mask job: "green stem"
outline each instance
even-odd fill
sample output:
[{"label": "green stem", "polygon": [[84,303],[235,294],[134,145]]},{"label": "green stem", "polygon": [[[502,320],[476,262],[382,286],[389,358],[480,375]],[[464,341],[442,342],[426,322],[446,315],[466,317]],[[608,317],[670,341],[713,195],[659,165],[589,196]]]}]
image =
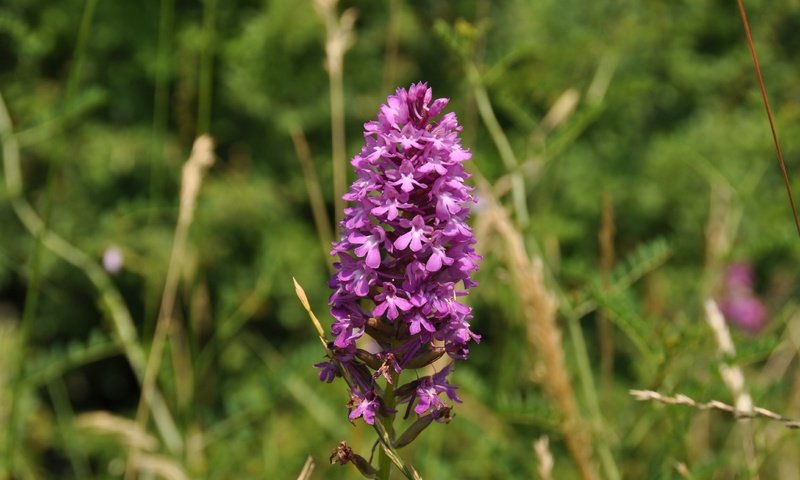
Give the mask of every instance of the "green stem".
[{"label": "green stem", "polygon": [[466,66],[467,76],[473,90],[473,94],[479,113],[497,148],[504,166],[511,176],[513,203],[518,223],[525,228],[529,222],[529,214],[527,208],[524,179],[518,168],[520,164],[515,155],[508,139],[498,121],[487,92],[481,81],[480,74],[473,63],[467,62]]},{"label": "green stem", "polygon": [[343,78],[343,74],[341,65],[343,54],[340,57],[328,63],[332,65],[329,77],[329,83],[331,107],[332,153],[333,168],[334,198],[337,228],[342,219],[345,205],[342,196],[346,193],[347,183],[347,167],[345,143],[345,124]]},{"label": "green stem", "polygon": [[[41,233],[35,236],[35,242],[29,266],[29,289],[26,295],[22,318],[19,325],[18,346],[10,384],[11,390],[9,405],[9,420],[6,432],[5,447],[5,457],[0,467],[0,475],[13,474],[18,431],[23,428],[24,422],[17,420],[18,416],[19,402],[24,386],[25,369],[29,334],[31,322],[36,314],[41,280],[40,259],[42,255],[42,237]],[[9,471],[4,471],[5,467]]]},{"label": "green stem", "polygon": [[[590,361],[587,352],[586,342],[580,325],[579,318],[571,311],[566,314],[568,330],[573,344],[577,370],[582,392],[585,398],[589,412],[592,418],[593,436],[598,439],[597,432],[605,429],[599,401],[592,373]],[[621,477],[609,446],[608,442],[596,441],[595,445],[606,478],[610,480],[619,480]]]},{"label": "green stem", "polygon": [[[30,325],[36,315],[42,274],[40,261],[44,244],[44,235],[47,229],[52,212],[54,183],[62,162],[57,159],[49,164],[46,177],[45,202],[41,218],[42,228],[33,235],[35,241],[29,263],[30,269],[29,283],[25,298],[23,314],[20,324],[18,355],[12,368],[11,387],[12,391],[9,408],[9,421],[6,433],[4,458],[0,465],[0,475],[13,474],[14,454],[17,442],[17,434],[16,427],[23,425],[23,421],[17,421],[18,411],[18,401],[22,394],[25,362]],[[68,76],[65,95],[63,99],[62,110],[66,110],[74,97],[79,80],[81,68],[88,40],[97,0],[87,0],[84,7],[73,57],[74,62]],[[10,117],[3,101],[0,122],[0,138],[3,144],[3,158],[4,166],[12,163],[11,158],[18,159],[18,148],[15,139],[9,138],[13,135]],[[15,161],[12,168],[5,167],[6,184],[13,184],[7,188],[13,208],[18,209],[16,201],[24,195],[21,185],[21,170]],[[14,152],[10,152],[12,140]],[[9,467],[9,472],[1,471]]]},{"label": "green stem", "polygon": [[[138,337],[133,320],[121,295],[108,275],[94,259],[55,233],[47,229],[46,223],[24,198],[18,145],[14,134],[10,116],[3,98],[0,93],[0,140],[2,146],[5,187],[9,195],[12,208],[22,224],[34,238],[38,238],[43,247],[83,272],[95,287],[105,311],[111,319],[115,332],[132,367],[134,372],[141,381],[143,377],[145,360],[144,354],[138,342]],[[154,408],[154,420],[170,450],[177,451],[181,444],[180,435],[160,392],[156,392]]]},{"label": "green stem", "polygon": [[[394,386],[398,381],[399,375],[393,372],[391,373],[392,383],[388,383],[384,389],[383,404],[387,411],[394,411],[396,406]],[[382,446],[379,451],[379,467],[378,480],[389,480],[393,463]],[[381,417],[381,421],[388,433],[390,439],[394,441],[393,423],[395,419],[395,413],[390,413]]]},{"label": "green stem", "polygon": [[74,427],[74,420],[75,416],[63,378],[57,378],[50,382],[47,386],[48,391],[53,402],[53,406],[56,418],[56,422],[64,449],[71,464],[73,471],[77,478],[92,478],[91,472],[85,452],[83,450],[82,446],[70,441],[75,436]]},{"label": "green stem", "polygon": [[[174,0],[161,0],[159,16],[159,27],[155,77],[155,87],[153,103],[153,115],[152,134],[153,156],[150,168],[150,199],[151,207],[155,207],[157,198],[161,192],[162,182],[159,167],[164,162],[165,134],[166,134],[169,110],[169,78],[171,65],[170,54],[174,23]],[[148,217],[149,222],[154,221],[156,208],[151,208]]]},{"label": "green stem", "polygon": [[203,49],[200,55],[200,76],[199,80],[197,136],[210,132],[212,101],[213,77],[213,64],[216,16],[217,0],[205,0],[203,10],[203,36],[204,40]]}]

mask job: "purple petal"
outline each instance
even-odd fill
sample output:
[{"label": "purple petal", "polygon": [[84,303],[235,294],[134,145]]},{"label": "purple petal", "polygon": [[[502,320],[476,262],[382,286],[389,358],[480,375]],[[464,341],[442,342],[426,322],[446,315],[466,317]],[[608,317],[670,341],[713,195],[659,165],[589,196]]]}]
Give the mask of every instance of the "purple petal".
[{"label": "purple petal", "polygon": [[381,263],[381,258],[378,246],[374,246],[367,251],[366,261],[366,265],[372,268],[378,268]]},{"label": "purple petal", "polygon": [[376,305],[372,312],[372,316],[376,318],[378,318],[382,316],[386,311],[389,305],[388,302],[383,302]]},{"label": "purple petal", "polygon": [[421,234],[417,234],[412,236],[411,244],[410,244],[412,252],[417,252],[422,249],[422,238],[421,240],[422,235]]},{"label": "purple petal", "polygon": [[435,272],[441,269],[442,265],[441,256],[435,253],[431,255],[426,264],[426,269],[430,272]]},{"label": "purple petal", "polygon": [[394,243],[394,247],[400,250],[403,250],[407,248],[412,238],[413,231],[409,231],[397,238]]},{"label": "purple petal", "polygon": [[395,297],[394,304],[400,309],[404,311],[407,311],[411,309],[413,305],[407,300],[401,297]]}]

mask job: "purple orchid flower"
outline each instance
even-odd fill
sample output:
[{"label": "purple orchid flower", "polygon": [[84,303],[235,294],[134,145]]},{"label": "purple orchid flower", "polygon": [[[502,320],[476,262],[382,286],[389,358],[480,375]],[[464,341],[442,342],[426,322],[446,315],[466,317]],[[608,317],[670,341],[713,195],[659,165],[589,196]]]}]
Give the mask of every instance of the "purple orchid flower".
[{"label": "purple orchid flower", "polygon": [[[342,235],[330,254],[338,256],[330,286],[333,290],[329,302],[335,320],[331,327],[334,340],[329,346],[331,361],[318,363],[320,380],[329,382],[340,376],[346,378],[351,385],[350,421],[361,418],[370,425],[403,402],[418,415],[432,415],[436,420],[450,419],[448,402],[461,402],[447,378],[453,369],[452,362],[433,375],[418,371],[404,377],[404,372],[425,367],[446,354],[454,361],[467,358],[470,344],[481,340],[470,328],[471,308],[460,301],[475,282],[472,278],[480,259],[473,247],[475,239],[467,221],[474,199],[465,181],[470,177],[462,164],[471,158],[471,152],[460,144],[458,120],[453,112],[441,115],[449,100],[433,98],[432,90],[422,82],[405,89],[399,88],[380,108],[377,118],[364,125],[365,145],[351,162],[358,176],[343,199],[350,202],[341,223]],[[397,396],[383,398],[388,388],[396,390]],[[371,336],[369,351],[364,340]]]}]

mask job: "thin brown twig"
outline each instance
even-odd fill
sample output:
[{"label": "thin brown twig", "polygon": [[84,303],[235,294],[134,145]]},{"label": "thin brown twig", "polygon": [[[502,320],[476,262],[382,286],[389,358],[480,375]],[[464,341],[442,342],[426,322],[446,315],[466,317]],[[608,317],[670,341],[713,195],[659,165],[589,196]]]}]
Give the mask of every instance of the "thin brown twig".
[{"label": "thin brown twig", "polygon": [[[611,282],[611,271],[614,265],[615,259],[614,238],[615,232],[614,209],[610,193],[606,189],[602,197],[602,211],[601,228],[597,235],[601,253],[600,260],[600,271],[603,290],[609,290]],[[614,331],[607,311],[601,310],[598,315],[598,323],[601,363],[601,381],[604,393],[608,394],[613,380],[614,358],[614,344],[613,337]]]},{"label": "thin brown twig", "polygon": [[780,167],[788,197],[791,206],[794,222],[799,236],[800,234],[800,222],[788,175],[778,137],[774,121],[772,110],[769,103],[767,94],[754,45],[744,5],[743,0],[737,0],[738,5],[753,62],[763,102],[767,115]]}]

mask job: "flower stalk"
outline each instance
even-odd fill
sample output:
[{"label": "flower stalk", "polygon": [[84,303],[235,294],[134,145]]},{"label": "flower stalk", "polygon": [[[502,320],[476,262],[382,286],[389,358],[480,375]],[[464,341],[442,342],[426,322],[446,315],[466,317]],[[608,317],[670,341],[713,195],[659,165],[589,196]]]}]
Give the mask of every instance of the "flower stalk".
[{"label": "flower stalk", "polygon": [[[383,401],[387,411],[392,412],[395,406],[395,399],[394,384],[396,384],[399,378],[399,373],[391,373],[392,381],[387,383],[384,392]],[[393,462],[382,447],[379,452],[379,469],[378,478],[381,480],[389,480]],[[382,417],[382,421],[388,432],[391,440],[394,441],[394,431],[393,426],[395,418],[395,413],[388,413]]]}]

